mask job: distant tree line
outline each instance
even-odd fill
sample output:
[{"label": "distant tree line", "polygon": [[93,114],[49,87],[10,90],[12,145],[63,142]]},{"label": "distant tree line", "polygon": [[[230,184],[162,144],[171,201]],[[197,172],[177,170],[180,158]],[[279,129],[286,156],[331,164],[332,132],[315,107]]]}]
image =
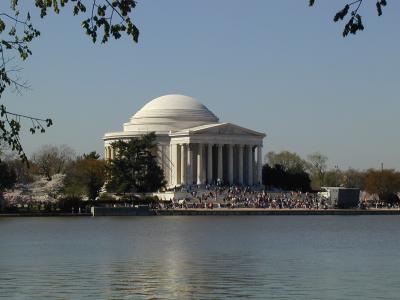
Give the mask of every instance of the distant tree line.
[{"label": "distant tree line", "polygon": [[333,168],[328,168],[328,157],[318,152],[308,155],[306,159],[301,158],[298,154],[287,151],[283,151],[278,153],[272,152],[267,153],[265,157],[266,162],[263,167],[263,184],[270,189],[274,188],[278,189],[296,191],[318,191],[322,186],[331,187],[337,187],[358,188],[379,197],[379,199],[391,202],[398,202],[397,194],[400,190],[400,172],[393,169],[384,169],[378,170],[374,169],[358,170],[351,168],[342,171],[337,165]]},{"label": "distant tree line", "polygon": [[[33,154],[26,164],[16,157],[8,156],[0,151],[1,160],[0,167],[0,208],[4,203],[2,196],[5,190],[13,188],[15,184],[29,184],[42,177],[51,182],[55,174],[63,174],[63,187],[60,196],[60,207],[67,208],[84,199],[88,201],[114,201],[110,194],[104,193],[100,195],[101,191],[119,195],[127,201],[133,201],[138,193],[153,192],[164,188],[166,183],[163,172],[157,162],[157,154],[154,132],[139,138],[119,141],[112,144],[116,154],[115,160],[107,161],[101,159],[99,154],[95,152],[78,155],[69,147],[65,145],[58,146],[46,145]],[[278,153],[270,152],[265,157],[266,162],[262,170],[263,184],[269,189],[276,189],[290,191],[317,191],[324,186],[339,186],[353,188],[358,188],[389,202],[398,202],[397,194],[400,190],[400,172],[392,169],[377,169],[360,170],[352,169],[342,170],[337,167],[328,168],[328,157],[318,152],[308,155],[305,160],[297,154],[286,150]]]},{"label": "distant tree line", "polygon": [[[133,193],[155,192],[166,185],[163,172],[157,163],[157,153],[154,132],[138,138],[134,138],[127,141],[119,141],[111,144],[117,154],[115,159],[108,161],[101,159],[99,154],[94,151],[83,155],[76,155],[74,150],[66,145],[57,146],[51,145],[44,145],[25,162],[16,157],[0,153],[2,159],[0,163],[0,206],[3,202],[2,194],[7,189],[11,189],[17,184],[29,184],[40,178],[44,178],[48,181],[53,180],[55,174],[64,174],[62,193],[59,195],[61,207],[70,207],[83,199],[91,201],[98,200],[102,189],[106,192],[120,194],[130,200],[134,199]],[[108,201],[116,200],[110,197],[103,196]]]}]

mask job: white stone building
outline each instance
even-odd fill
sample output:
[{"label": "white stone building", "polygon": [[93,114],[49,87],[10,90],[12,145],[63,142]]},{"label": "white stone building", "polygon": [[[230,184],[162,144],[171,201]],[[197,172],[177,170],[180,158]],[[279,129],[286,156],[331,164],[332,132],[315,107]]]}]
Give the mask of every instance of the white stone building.
[{"label": "white stone building", "polygon": [[106,133],[103,138],[105,146],[105,159],[112,159],[114,155],[111,145],[114,141],[139,136],[151,132],[155,132],[157,137],[159,163],[163,170],[169,187],[197,184],[215,183],[219,180],[225,183],[241,185],[260,185],[262,178],[262,147],[265,134],[241,127],[231,123],[220,123],[218,118],[202,104],[193,98],[182,95],[165,95],[151,101],[144,106],[123,126],[123,131],[119,132]]}]

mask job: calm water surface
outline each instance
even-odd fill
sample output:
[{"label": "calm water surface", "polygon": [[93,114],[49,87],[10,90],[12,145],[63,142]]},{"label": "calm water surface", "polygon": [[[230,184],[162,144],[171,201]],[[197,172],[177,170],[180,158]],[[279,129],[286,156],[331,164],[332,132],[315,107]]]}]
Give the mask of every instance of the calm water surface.
[{"label": "calm water surface", "polygon": [[400,216],[202,216],[180,217],[152,217],[44,218],[0,218],[0,298],[9,299],[233,299],[239,298],[267,299],[400,299]]}]

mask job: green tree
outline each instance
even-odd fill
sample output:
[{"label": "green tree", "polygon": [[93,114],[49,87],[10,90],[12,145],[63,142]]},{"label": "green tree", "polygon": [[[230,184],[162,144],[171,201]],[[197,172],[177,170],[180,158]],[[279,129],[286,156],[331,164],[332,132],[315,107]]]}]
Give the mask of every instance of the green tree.
[{"label": "green tree", "polygon": [[279,188],[284,190],[297,191],[307,192],[311,191],[310,180],[309,174],[304,171],[292,171],[290,172],[284,169],[281,165],[277,164],[271,167],[267,164],[265,164],[262,169],[262,173],[263,183],[266,187],[273,188]]},{"label": "green tree", "polygon": [[323,185],[326,186],[330,187],[334,187],[343,186],[344,184],[344,175],[342,171],[340,169],[336,168],[334,169],[328,170],[324,175]]},{"label": "green tree", "polygon": [[[23,62],[32,55],[30,47],[31,42],[40,35],[40,31],[33,26],[31,12],[27,11],[27,4],[17,0],[10,0],[10,6],[8,10],[3,7],[0,11],[0,140],[8,144],[12,150],[17,152],[21,159],[27,162],[27,158],[23,150],[19,135],[22,125],[21,120],[27,120],[30,125],[30,131],[33,135],[38,132],[44,133],[47,127],[52,126],[52,119],[44,119],[8,111],[1,101],[4,91],[8,88],[19,93],[29,87],[27,81],[22,80],[19,74],[21,69],[16,67],[14,57],[19,57]],[[85,32],[95,44],[99,40],[103,43],[109,42],[110,37],[118,39],[124,34],[131,37],[137,43],[139,35],[139,29],[132,23],[131,14],[136,5],[136,0],[93,0],[89,1],[73,0],[34,0],[35,6],[39,9],[41,18],[45,17],[51,9],[57,15],[62,7],[71,6],[74,15],[83,15],[81,25]]]},{"label": "green tree", "polygon": [[[348,20],[344,28],[342,35],[345,37],[350,33],[355,35],[359,31],[364,31],[364,26],[362,20],[362,16],[358,13],[362,5],[364,0],[356,0],[347,3],[343,8],[336,13],[333,19],[335,23],[336,22],[340,21],[348,17]],[[378,16],[382,16],[382,10],[387,4],[387,0],[376,0],[376,8]],[[316,0],[309,0],[309,6],[314,6]]]},{"label": "green tree", "polygon": [[17,183],[20,183],[25,184],[30,183],[34,181],[34,177],[35,171],[37,175],[37,170],[35,166],[35,165],[30,162],[28,166],[26,163],[19,159],[15,158],[6,161],[14,170],[16,174],[16,179]]},{"label": "green tree", "polygon": [[343,172],[344,180],[344,186],[350,188],[355,188],[364,189],[365,175],[367,174],[363,171],[360,171],[355,169],[349,168],[349,169]]},{"label": "green tree", "polygon": [[269,165],[272,167],[276,165],[280,165],[282,169],[288,172],[295,173],[304,172],[307,168],[307,162],[304,160],[297,154],[293,152],[286,151],[282,151],[278,153],[271,151],[266,154],[266,161],[267,159]]},{"label": "green tree", "polygon": [[0,162],[0,211],[3,210],[4,206],[4,202],[3,193],[5,189],[9,189],[13,187],[16,182],[16,174],[14,170],[8,163],[4,162]]},{"label": "green tree", "polygon": [[98,197],[99,193],[105,182],[106,170],[106,166],[105,161],[100,159],[100,155],[95,152],[88,153],[90,154],[85,154],[81,157],[78,157],[76,161],[72,162],[67,169],[64,184],[65,193],[72,196],[77,196],[86,195],[90,200],[94,200]]},{"label": "green tree", "polygon": [[40,175],[44,176],[47,180],[51,180],[54,174],[64,173],[68,164],[73,161],[75,157],[75,153],[73,149],[66,145],[55,146],[53,145],[44,145],[40,150],[33,154],[32,159]]},{"label": "green tree", "polygon": [[122,193],[149,192],[153,192],[165,186],[165,181],[163,171],[157,163],[155,152],[156,147],[155,138],[155,132],[137,138],[133,138],[128,141],[121,140],[113,143],[112,146],[116,152],[116,157],[110,161],[108,168],[108,181],[106,187],[108,191]]},{"label": "green tree", "polygon": [[365,189],[368,193],[373,194],[377,194],[381,200],[386,201],[396,198],[392,196],[395,196],[400,190],[400,172],[395,172],[397,171],[391,169],[377,170],[371,169],[366,172],[365,179]]},{"label": "green tree", "polygon": [[324,155],[319,152],[315,152],[315,153],[308,155],[308,160],[312,183],[311,184],[313,189],[318,189],[323,185],[325,173],[327,169],[327,162],[328,158]]}]

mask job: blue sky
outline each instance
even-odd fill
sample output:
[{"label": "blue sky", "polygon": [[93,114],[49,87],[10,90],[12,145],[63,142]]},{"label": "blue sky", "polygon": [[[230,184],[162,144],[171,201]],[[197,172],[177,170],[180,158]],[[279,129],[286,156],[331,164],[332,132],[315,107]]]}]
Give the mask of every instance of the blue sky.
[{"label": "blue sky", "polygon": [[376,14],[374,0],[364,4],[361,11],[366,29],[359,34],[343,39],[341,34],[344,24],[332,23],[333,15],[344,5],[345,1],[316,0],[316,7],[308,8],[308,1],[265,1],[207,0],[201,1],[175,0],[163,1],[147,0],[139,2],[133,17],[141,33],[138,45],[126,38],[103,45],[93,45],[80,26],[81,18],[72,16],[71,9],[67,7],[58,17],[51,13],[45,20],[40,20],[37,9],[32,15],[42,34],[32,45],[33,55],[27,62],[21,64],[24,78],[29,80],[32,89],[21,95],[7,93],[3,99],[9,110],[52,118],[56,124],[44,135],[23,134],[23,144],[29,155],[44,144],[67,144],[80,153],[92,151],[103,152],[101,137],[105,132],[122,130],[122,126],[140,107],[153,98],[170,93],[181,93],[197,98],[223,120],[267,133],[263,152],[287,150],[296,152],[302,156],[318,151],[327,155],[331,166],[364,168],[385,166],[400,169],[399,92],[400,59],[399,54],[400,2],[391,0],[380,18]]}]

